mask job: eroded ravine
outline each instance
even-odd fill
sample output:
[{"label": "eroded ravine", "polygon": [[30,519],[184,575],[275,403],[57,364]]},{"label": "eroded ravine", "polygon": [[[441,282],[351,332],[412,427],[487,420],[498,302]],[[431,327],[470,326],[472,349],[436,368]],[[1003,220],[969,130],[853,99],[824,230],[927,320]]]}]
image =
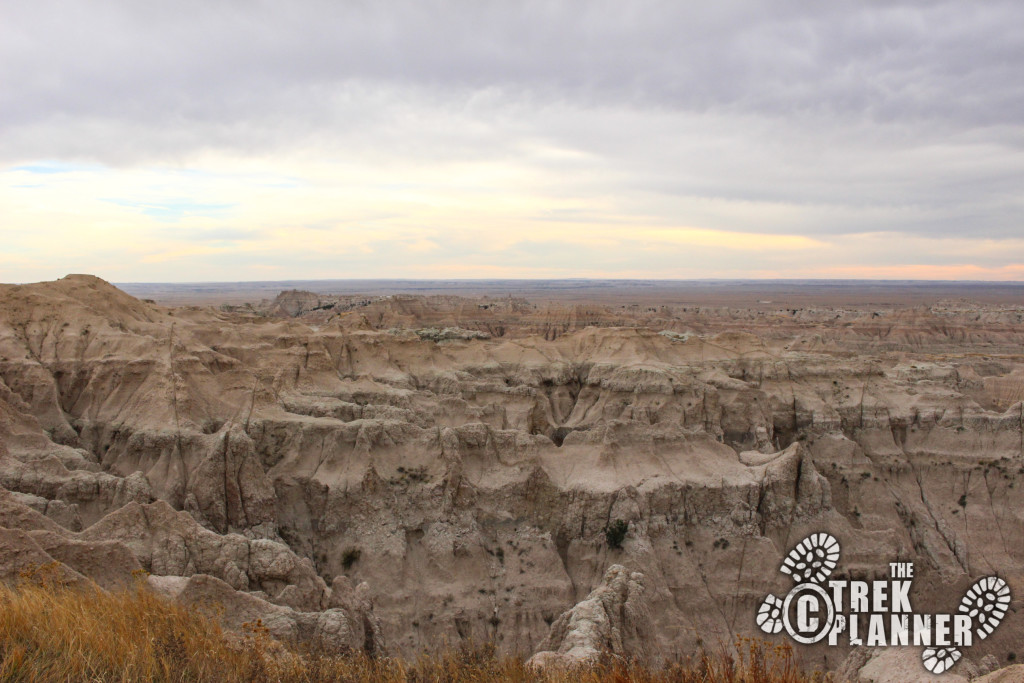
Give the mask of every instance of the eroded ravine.
[{"label": "eroded ravine", "polygon": [[[817,327],[815,319],[759,336],[708,319],[684,336],[645,327],[568,327],[563,333],[482,338],[475,334],[420,335],[413,329],[375,329],[346,317],[316,322],[237,315],[206,309],[169,309],[137,301],[94,277],[72,276],[58,282],[3,288],[0,299],[0,482],[6,490],[0,526],[33,537],[40,552],[87,576],[100,570],[75,544],[105,543],[156,576],[197,578],[153,579],[175,594],[235,591],[240,611],[275,610],[281,632],[366,643],[410,654],[440,642],[493,640],[504,650],[530,655],[566,609],[586,597],[615,563],[644,575],[655,631],[651,656],[675,656],[755,630],[754,615],[763,596],[786,585],[777,570],[784,551],[803,534],[826,528],[842,541],[846,576],[880,577],[895,558],[914,560],[921,569],[914,607],[940,611],[977,576],[998,571],[1024,596],[1024,509],[1015,493],[1024,470],[1021,392],[1024,382],[1024,325],[1005,310],[981,316],[895,312],[887,321],[868,316],[856,325]],[[1004,626],[978,648],[1004,658],[1024,632],[1024,624],[1012,610]],[[610,545],[605,530],[618,519],[629,525],[620,549]],[[820,650],[810,655],[834,663],[843,653]]]}]

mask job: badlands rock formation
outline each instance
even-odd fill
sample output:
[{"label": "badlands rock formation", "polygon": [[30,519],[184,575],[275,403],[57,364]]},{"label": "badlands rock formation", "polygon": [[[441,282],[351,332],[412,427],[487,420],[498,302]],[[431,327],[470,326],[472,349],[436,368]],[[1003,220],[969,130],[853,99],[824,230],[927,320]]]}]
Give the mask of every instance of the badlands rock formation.
[{"label": "badlands rock formation", "polygon": [[542,669],[550,667],[563,668],[595,663],[605,654],[650,660],[653,654],[649,649],[656,644],[655,634],[651,624],[649,606],[643,595],[644,587],[642,574],[635,572],[631,573],[621,565],[613,565],[606,573],[601,584],[582,601],[562,614],[554,623],[548,636],[540,645],[537,652],[529,661],[530,665]]},{"label": "badlands rock formation", "polygon": [[[1016,600],[1024,594],[1024,450],[1024,308],[954,302],[910,309],[640,310],[578,309],[567,319],[538,320],[528,302],[479,303],[440,315],[430,301],[394,298],[333,312],[329,301],[294,295],[273,315],[161,306],[136,300],[95,277],[71,276],[55,282],[0,288],[0,572],[8,578],[34,563],[55,560],[68,579],[122,585],[141,567],[155,588],[188,601],[208,595],[233,606],[243,620],[259,614],[277,632],[330,645],[409,654],[443,643],[493,640],[501,650],[526,655],[608,644],[608,629],[594,621],[596,639],[571,640],[572,623],[608,604],[631,606],[639,572],[649,610],[648,655],[655,661],[757,634],[754,616],[765,594],[784,594],[792,582],[778,571],[783,554],[809,532],[827,530],[843,544],[838,577],[884,578],[891,560],[913,560],[918,571],[911,600],[920,611],[948,612],[975,578],[997,572],[1009,582],[1015,600],[1002,627],[970,651],[975,661],[988,654],[1005,664],[1020,651],[1024,625]],[[819,646],[800,651],[810,663],[835,667],[848,652]],[[605,530],[620,520],[626,527],[621,543],[611,544]]]}]

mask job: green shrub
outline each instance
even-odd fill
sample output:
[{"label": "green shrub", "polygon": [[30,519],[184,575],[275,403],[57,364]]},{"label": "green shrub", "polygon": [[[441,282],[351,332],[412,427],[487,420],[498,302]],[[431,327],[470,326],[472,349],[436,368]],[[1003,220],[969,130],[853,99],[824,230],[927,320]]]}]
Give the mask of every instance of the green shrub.
[{"label": "green shrub", "polygon": [[361,555],[361,551],[358,548],[352,547],[343,552],[342,563],[345,570],[348,570],[354,563],[358,561]]},{"label": "green shrub", "polygon": [[621,549],[624,540],[628,532],[628,522],[618,519],[606,525],[605,532],[606,539],[609,547],[613,549]]}]

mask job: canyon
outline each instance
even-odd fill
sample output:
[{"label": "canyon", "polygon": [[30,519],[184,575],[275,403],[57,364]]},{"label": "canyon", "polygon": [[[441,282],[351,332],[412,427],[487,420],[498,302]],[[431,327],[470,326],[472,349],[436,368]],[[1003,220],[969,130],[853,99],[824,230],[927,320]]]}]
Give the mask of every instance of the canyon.
[{"label": "canyon", "polygon": [[[834,579],[887,579],[890,561],[913,562],[917,572],[910,598],[917,612],[950,612],[977,578],[997,574],[1008,583],[1014,599],[1001,626],[964,656],[1012,665],[1024,634],[1024,501],[1024,286],[974,298],[972,291],[903,300],[836,300],[807,287],[788,299],[685,301],[669,292],[566,297],[474,295],[464,292],[323,294],[293,289],[262,301],[170,306],[132,296],[95,276],[73,275],[54,282],[0,286],[0,578],[9,580],[51,562],[65,581],[124,587],[141,576],[156,590],[183,601],[218,600],[233,627],[260,618],[277,637],[309,640],[327,648],[410,655],[445,644],[492,642],[502,651],[527,657],[580,646],[568,630],[574,614],[617,613],[615,650],[657,663],[731,645],[736,635],[763,636],[754,619],[767,594],[784,595],[793,581],[778,571],[787,552],[805,536],[827,530],[843,547]],[[798,650],[807,666],[838,668],[851,649],[818,644]]]}]

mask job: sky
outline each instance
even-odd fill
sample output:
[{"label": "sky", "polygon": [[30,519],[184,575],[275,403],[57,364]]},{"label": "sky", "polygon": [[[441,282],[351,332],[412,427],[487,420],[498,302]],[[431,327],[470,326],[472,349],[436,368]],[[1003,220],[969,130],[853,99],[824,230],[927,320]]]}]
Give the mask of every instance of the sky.
[{"label": "sky", "polygon": [[421,0],[177,0],[173,2],[4,0],[0,16],[0,282],[30,282],[86,271],[117,283],[350,278],[816,278],[1024,280],[1024,4],[1017,0],[861,2]]}]

